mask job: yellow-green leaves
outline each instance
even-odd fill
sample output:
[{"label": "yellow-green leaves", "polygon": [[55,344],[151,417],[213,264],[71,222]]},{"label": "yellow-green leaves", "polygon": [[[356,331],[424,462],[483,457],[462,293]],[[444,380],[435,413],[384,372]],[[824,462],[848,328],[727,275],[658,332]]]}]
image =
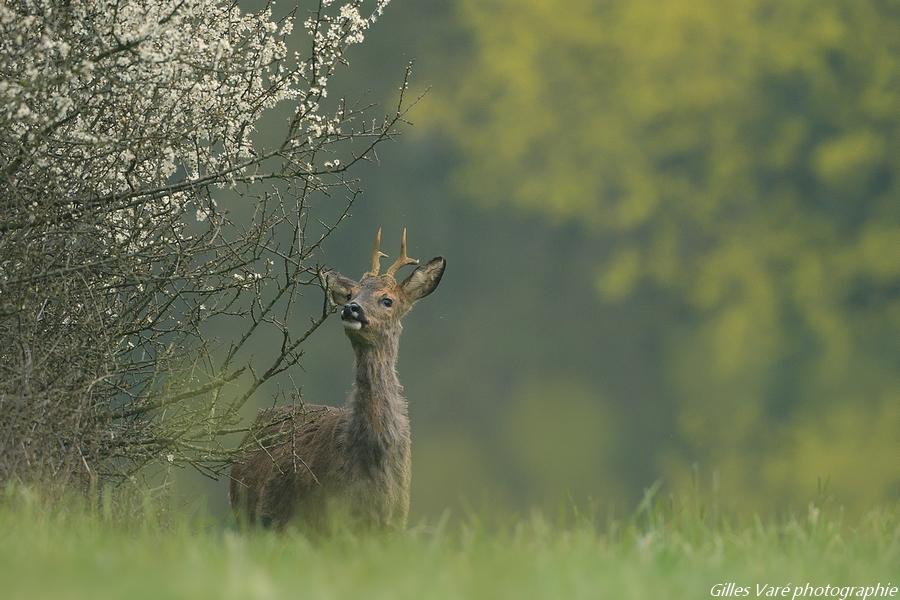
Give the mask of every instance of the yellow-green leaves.
[{"label": "yellow-green leaves", "polygon": [[[613,247],[586,275],[603,303],[662,301],[681,308],[689,319],[664,331],[664,359],[686,450],[680,460],[702,459],[707,469],[734,469],[732,491],[777,484],[778,476],[760,480],[756,473],[809,469],[836,480],[856,461],[812,459],[821,443],[844,449],[866,429],[861,419],[849,421],[845,439],[835,425],[852,405],[878,422],[897,418],[884,401],[866,403],[865,397],[896,397],[900,309],[900,13],[888,3],[871,0],[730,1],[576,0],[463,0],[457,17],[474,42],[470,53],[460,56],[455,79],[436,88],[423,121],[448,135],[463,157],[456,179],[473,202],[547,216],[552,222],[574,222]],[[896,495],[900,461],[882,467],[857,497],[871,499]],[[897,433],[874,436],[871,451],[897,455]],[[685,472],[675,459],[669,473]]]}]

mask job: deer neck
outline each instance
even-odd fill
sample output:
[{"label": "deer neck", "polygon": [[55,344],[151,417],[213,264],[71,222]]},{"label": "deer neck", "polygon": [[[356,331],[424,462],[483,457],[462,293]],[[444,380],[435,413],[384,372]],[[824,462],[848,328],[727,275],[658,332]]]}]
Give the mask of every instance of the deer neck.
[{"label": "deer neck", "polygon": [[356,360],[356,380],[350,404],[351,416],[349,424],[349,445],[363,452],[364,456],[378,460],[404,440],[408,440],[409,430],[406,401],[401,394],[403,390],[396,373],[396,362],[399,345],[399,330],[381,343],[372,345],[353,344]]}]

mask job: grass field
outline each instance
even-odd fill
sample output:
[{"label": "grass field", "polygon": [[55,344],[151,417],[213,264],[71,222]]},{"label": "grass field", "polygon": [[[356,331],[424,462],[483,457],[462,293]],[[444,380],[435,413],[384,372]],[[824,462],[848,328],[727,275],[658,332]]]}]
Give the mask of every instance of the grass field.
[{"label": "grass field", "polygon": [[0,599],[206,598],[626,598],[709,598],[714,584],[731,582],[752,588],[748,597],[756,597],[755,584],[837,586],[900,583],[900,511],[897,506],[873,511],[853,521],[813,507],[805,514],[776,521],[749,518],[741,524],[710,516],[693,504],[678,507],[666,502],[645,503],[632,517],[620,522],[573,517],[550,520],[536,516],[489,527],[475,523],[419,525],[402,534],[358,537],[341,532],[325,540],[311,541],[296,532],[279,535],[257,531],[249,532],[139,505],[123,508],[101,498],[90,510],[83,501],[70,499],[49,504],[30,492],[18,489],[0,493]]}]

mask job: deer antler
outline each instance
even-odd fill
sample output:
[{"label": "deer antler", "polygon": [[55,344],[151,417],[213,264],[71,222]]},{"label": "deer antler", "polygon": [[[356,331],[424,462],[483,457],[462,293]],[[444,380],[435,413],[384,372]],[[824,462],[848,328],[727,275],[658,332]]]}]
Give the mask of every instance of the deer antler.
[{"label": "deer antler", "polygon": [[373,249],[371,261],[371,270],[363,274],[363,277],[372,276],[378,276],[380,271],[380,257],[387,257],[387,255],[380,251],[380,247],[382,234],[382,229],[379,227],[376,234]]},{"label": "deer antler", "polygon": [[401,268],[408,265],[418,265],[420,260],[410,258],[407,253],[407,230],[404,226],[401,239],[401,248],[400,255],[388,269],[385,274],[392,276]]}]

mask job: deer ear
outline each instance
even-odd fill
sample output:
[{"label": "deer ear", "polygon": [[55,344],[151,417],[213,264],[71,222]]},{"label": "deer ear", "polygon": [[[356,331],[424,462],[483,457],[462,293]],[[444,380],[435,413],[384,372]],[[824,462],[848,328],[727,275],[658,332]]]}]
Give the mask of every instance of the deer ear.
[{"label": "deer ear", "polygon": [[446,265],[445,259],[441,257],[436,257],[424,265],[420,266],[401,283],[401,288],[411,301],[416,301],[430,294],[436,289],[442,278]]},{"label": "deer ear", "polygon": [[325,282],[332,302],[340,307],[348,302],[354,288],[358,286],[357,282],[335,271],[327,271],[324,276]]}]

